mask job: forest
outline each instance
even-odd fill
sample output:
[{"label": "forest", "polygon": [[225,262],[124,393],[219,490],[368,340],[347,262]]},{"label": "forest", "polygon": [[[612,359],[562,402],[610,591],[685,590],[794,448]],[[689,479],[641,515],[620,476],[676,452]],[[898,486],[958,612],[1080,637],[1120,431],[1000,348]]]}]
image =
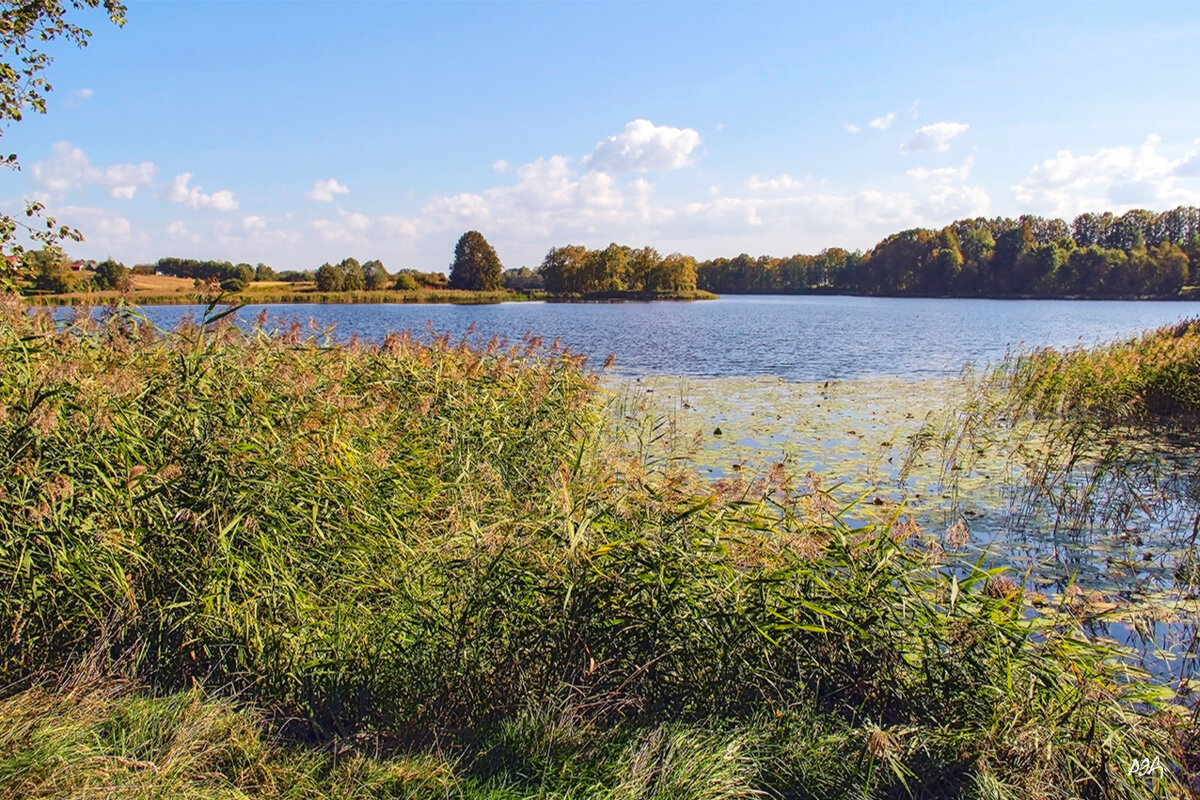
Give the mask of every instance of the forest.
[{"label": "forest", "polygon": [[1139,208],[1118,216],[1110,212],[1080,214],[1071,222],[1032,216],[961,219],[939,229],[915,228],[890,235],[864,254],[831,247],[816,255],[796,255],[785,258],[740,256],[707,260],[697,265],[697,287],[717,293],[771,293],[790,294],[820,292],[873,295],[1028,297],[1175,297],[1197,281],[1196,266],[1200,257],[1200,208],[1180,207],[1159,214]]}]

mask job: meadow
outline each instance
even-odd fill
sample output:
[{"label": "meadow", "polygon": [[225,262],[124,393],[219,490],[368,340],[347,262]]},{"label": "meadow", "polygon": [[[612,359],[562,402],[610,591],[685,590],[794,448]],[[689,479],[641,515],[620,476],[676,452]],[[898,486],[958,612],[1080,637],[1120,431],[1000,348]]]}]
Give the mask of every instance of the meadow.
[{"label": "meadow", "polygon": [[[8,797],[454,797],[505,798],[1186,797],[1200,757],[1194,700],[1158,682],[1082,624],[1087,598],[1067,592],[1035,607],[1019,573],[956,553],[965,544],[956,528],[924,536],[897,508],[850,496],[780,462],[715,483],[661,447],[669,427],[635,400],[606,394],[578,356],[530,336],[518,343],[388,335],[379,345],[337,344],[294,327],[240,329],[220,307],[165,334],[127,308],[62,323],[4,294],[0,317],[0,789]],[[1148,341],[1133,371],[1107,376],[1105,354],[1035,355],[1005,370],[1007,412],[1072,424],[1139,424],[1194,409],[1194,326]],[[1001,372],[986,382],[999,409]]]}]

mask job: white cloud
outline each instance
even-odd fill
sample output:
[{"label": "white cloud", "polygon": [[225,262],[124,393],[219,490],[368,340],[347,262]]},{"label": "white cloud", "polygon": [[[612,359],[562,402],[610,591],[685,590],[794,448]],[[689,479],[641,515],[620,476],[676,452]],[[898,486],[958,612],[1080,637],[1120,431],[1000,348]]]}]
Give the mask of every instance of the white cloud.
[{"label": "white cloud", "polygon": [[769,197],[723,197],[685,205],[683,214],[695,235],[716,234],[730,241],[728,252],[738,251],[769,252],[772,247],[776,255],[817,250],[829,246],[865,246],[898,229],[917,226],[941,226],[956,218],[977,216],[986,213],[990,200],[983,188],[959,185],[943,185],[920,191],[886,191],[870,188],[851,193],[806,190],[798,181],[794,190]]},{"label": "white cloud", "polygon": [[859,126],[852,123],[844,123],[843,126],[849,133],[856,134],[861,132],[862,128]]},{"label": "white cloud", "polygon": [[795,179],[785,173],[777,178],[764,180],[755,175],[751,176],[746,182],[747,188],[752,192],[761,192],[766,191],[777,192],[797,189],[804,185],[804,182]]},{"label": "white cloud", "polygon": [[107,209],[94,207],[65,206],[55,209],[55,213],[60,223],[64,223],[81,229],[84,233],[109,239],[126,237],[131,233],[132,227],[129,220]]},{"label": "white cloud", "polygon": [[94,91],[89,88],[81,88],[75,92],[73,96],[79,100],[88,100],[94,95]]},{"label": "white cloud", "polygon": [[1165,208],[1177,205],[1200,205],[1200,194],[1193,181],[1187,186],[1197,155],[1194,150],[1174,161],[1158,152],[1160,137],[1151,133],[1139,148],[1122,147],[1102,149],[1093,154],[1075,156],[1071,150],[1063,150],[1033,168],[1028,176],[1013,188],[1013,197],[1026,208],[1045,214],[1069,218],[1086,211],[1112,210],[1122,211],[1137,207]]},{"label": "white cloud", "polygon": [[500,159],[492,163],[492,170],[498,173],[505,173],[510,167],[510,163],[503,159]]},{"label": "white cloud", "polygon": [[349,192],[348,187],[339,183],[336,179],[331,178],[327,180],[319,180],[315,181],[312,189],[304,193],[304,198],[318,202],[332,202],[335,194],[345,194]]},{"label": "white cloud", "polygon": [[921,167],[907,170],[906,175],[920,181],[927,181],[943,184],[964,181],[968,179],[973,163],[973,157],[968,157],[960,167],[953,167],[930,169]]},{"label": "white cloud", "polygon": [[869,127],[882,131],[890,128],[896,116],[895,112],[890,112],[884,116],[873,119],[868,123]]},{"label": "white cloud", "polygon": [[242,218],[242,229],[246,231],[262,230],[266,227],[267,223],[265,219],[257,215],[249,215]]},{"label": "white cloud", "polygon": [[950,140],[970,129],[967,123],[947,122],[943,121],[924,126],[918,129],[910,140],[901,146],[902,152],[914,152],[928,150],[943,152],[950,148]]},{"label": "white cloud", "polygon": [[165,198],[171,202],[179,203],[193,209],[210,208],[220,211],[229,211],[236,210],[239,205],[230,190],[222,190],[209,194],[203,194],[201,187],[187,187],[193,175],[185,172],[176,176],[167,187]]},{"label": "white cloud", "polygon": [[594,151],[585,162],[591,170],[612,173],[637,172],[653,170],[674,170],[687,165],[689,156],[701,142],[699,132],[689,128],[684,129],[667,126],[657,126],[645,119],[638,119],[628,123],[622,132],[598,143]]},{"label": "white cloud", "polygon": [[111,198],[132,199],[138,185],[151,184],[159,168],[151,162],[116,164],[103,168],[93,166],[88,157],[81,149],[73,147],[67,141],[53,144],[51,158],[32,164],[31,173],[34,183],[49,191],[60,195],[70,190],[79,189],[86,185],[98,185],[106,188]]},{"label": "white cloud", "polygon": [[175,237],[183,237],[188,235],[188,230],[182,221],[174,221],[169,224],[165,230],[167,235]]},{"label": "white cloud", "polygon": [[917,119],[919,115],[920,100],[918,98],[907,110],[907,111],[911,119]]},{"label": "white cloud", "polygon": [[715,130],[719,131],[718,132],[723,130],[725,126],[726,125],[722,122],[718,122],[715,126]]},{"label": "white cloud", "polygon": [[371,221],[368,217],[360,213],[353,213],[340,211],[340,214],[347,227],[355,231],[365,231],[370,227]]}]

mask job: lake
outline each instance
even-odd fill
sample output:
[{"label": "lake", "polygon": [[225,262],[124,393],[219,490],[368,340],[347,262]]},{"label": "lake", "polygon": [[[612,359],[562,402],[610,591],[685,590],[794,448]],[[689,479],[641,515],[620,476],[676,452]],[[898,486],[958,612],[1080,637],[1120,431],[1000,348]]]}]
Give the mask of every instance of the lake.
[{"label": "lake", "polygon": [[[1111,341],[1200,314],[1200,302],[1005,300],[888,298],[833,296],[725,296],[718,300],[690,302],[560,303],[529,302],[488,305],[290,305],[245,307],[238,316],[248,321],[265,307],[271,316],[332,327],[335,338],[379,340],[388,331],[432,329],[459,338],[474,324],[474,336],[486,340],[495,335],[515,342],[529,332],[586,355],[595,367],[614,354],[616,373],[629,376],[676,375],[711,377],[775,376],[788,381],[825,381],[890,376],[918,379],[958,374],[965,364],[999,360],[1010,346],[1068,346]],[[202,306],[148,306],[144,313],[160,327],[170,328],[186,313],[199,317]]]}]

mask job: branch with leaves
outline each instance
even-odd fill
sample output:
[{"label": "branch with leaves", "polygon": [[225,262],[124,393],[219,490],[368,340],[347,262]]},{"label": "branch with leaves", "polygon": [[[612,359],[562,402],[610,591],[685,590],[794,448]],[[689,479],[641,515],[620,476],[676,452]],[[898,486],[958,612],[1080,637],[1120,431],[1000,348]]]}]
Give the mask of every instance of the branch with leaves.
[{"label": "branch with leaves", "polygon": [[[62,39],[84,48],[92,34],[90,30],[67,19],[68,5],[58,0],[0,0],[0,115],[0,136],[8,125],[22,120],[26,112],[46,113],[46,95],[54,89],[43,74],[53,58],[42,49],[47,42]],[[39,242],[45,248],[55,250],[62,241],[83,241],[83,233],[68,226],[61,226],[51,217],[43,217],[44,204],[27,199],[24,213],[25,219],[0,213],[0,288],[10,284],[24,249],[21,238]],[[103,8],[111,22],[119,26],[125,25],[126,6],[118,0],[71,0],[69,7],[76,11]],[[0,156],[0,165],[15,170],[21,169],[17,153]]]}]

